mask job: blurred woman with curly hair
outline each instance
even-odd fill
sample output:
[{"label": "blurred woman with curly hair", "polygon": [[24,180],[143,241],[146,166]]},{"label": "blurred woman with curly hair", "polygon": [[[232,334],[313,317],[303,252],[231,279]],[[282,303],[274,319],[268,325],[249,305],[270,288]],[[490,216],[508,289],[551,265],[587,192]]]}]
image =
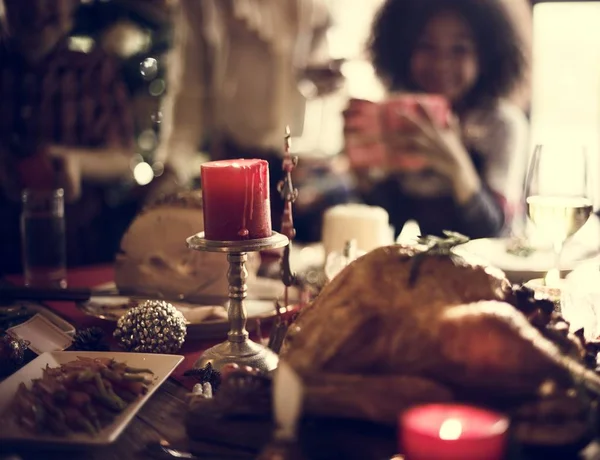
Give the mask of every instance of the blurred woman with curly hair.
[{"label": "blurred woman with curly hair", "polygon": [[[523,112],[505,99],[522,78],[525,66],[520,40],[501,0],[387,0],[375,20],[370,47],[374,66],[391,93],[424,93],[441,95],[447,100],[452,112],[446,127],[442,128],[428,108],[420,104],[418,114],[398,113],[404,127],[384,139],[390,161],[386,163],[383,176],[366,191],[366,201],[386,208],[397,231],[410,219],[418,220],[423,233],[438,234],[445,229],[458,231],[475,238],[499,235],[505,227],[519,199],[526,158],[528,124]],[[352,100],[345,114],[345,134],[356,136],[364,125],[365,101]]]}]

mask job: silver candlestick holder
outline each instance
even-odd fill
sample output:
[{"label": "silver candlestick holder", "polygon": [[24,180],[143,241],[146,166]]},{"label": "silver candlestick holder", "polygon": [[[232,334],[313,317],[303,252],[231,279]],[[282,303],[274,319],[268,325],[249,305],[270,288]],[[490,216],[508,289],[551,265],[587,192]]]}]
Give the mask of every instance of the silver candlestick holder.
[{"label": "silver candlestick holder", "polygon": [[269,372],[278,366],[278,355],[268,348],[249,339],[249,335],[246,329],[247,313],[244,301],[247,295],[247,283],[248,272],[246,268],[248,253],[285,247],[289,244],[289,238],[274,231],[268,238],[237,241],[225,241],[209,240],[205,238],[204,231],[190,237],[186,240],[189,248],[198,251],[226,253],[229,264],[228,276],[229,294],[228,318],[230,325],[230,329],[228,333],[228,340],[205,351],[195,364],[194,368],[201,368],[211,363],[214,368],[218,370],[226,363],[235,363],[242,366],[248,366]]}]

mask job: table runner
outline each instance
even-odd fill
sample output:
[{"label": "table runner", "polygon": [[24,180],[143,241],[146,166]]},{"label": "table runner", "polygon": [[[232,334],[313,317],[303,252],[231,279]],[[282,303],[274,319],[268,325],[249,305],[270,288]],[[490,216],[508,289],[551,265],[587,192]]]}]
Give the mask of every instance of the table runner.
[{"label": "table runner", "polygon": [[[102,328],[105,332],[112,350],[121,352],[112,336],[115,327],[115,323],[88,316],[78,308],[74,302],[45,302],[46,306],[69,322],[74,325],[77,330],[94,326]],[[72,288],[91,288],[114,280],[114,269],[112,265],[102,265],[77,268],[69,270],[67,274],[68,286]],[[180,365],[176,368],[171,377],[190,389],[196,383],[196,379],[184,377],[183,373],[191,367],[204,350],[226,339],[224,336],[222,340],[203,340],[199,339],[186,341],[178,354],[182,354],[185,358]],[[7,279],[16,284],[21,284],[24,279],[20,276],[11,276]],[[263,339],[269,332],[268,328],[262,328]],[[259,340],[252,332],[250,337],[254,340]]]}]

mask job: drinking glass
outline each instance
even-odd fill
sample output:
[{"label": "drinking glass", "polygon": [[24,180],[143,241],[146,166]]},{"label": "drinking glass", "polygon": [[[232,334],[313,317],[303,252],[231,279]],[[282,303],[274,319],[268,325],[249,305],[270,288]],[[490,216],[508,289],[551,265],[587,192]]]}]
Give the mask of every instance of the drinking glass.
[{"label": "drinking glass", "polygon": [[564,243],[586,223],[593,210],[592,201],[592,183],[586,149],[584,147],[572,149],[537,145],[530,162],[526,180],[526,188],[525,192],[528,216],[534,227],[536,236],[546,242],[551,243],[555,256],[554,277],[560,277],[560,258]]},{"label": "drinking glass", "polygon": [[64,192],[62,188],[57,190],[25,190],[22,194],[22,208],[20,225],[22,246],[22,256],[25,279],[25,285],[33,287],[49,287],[66,288],[66,245],[64,207]]}]

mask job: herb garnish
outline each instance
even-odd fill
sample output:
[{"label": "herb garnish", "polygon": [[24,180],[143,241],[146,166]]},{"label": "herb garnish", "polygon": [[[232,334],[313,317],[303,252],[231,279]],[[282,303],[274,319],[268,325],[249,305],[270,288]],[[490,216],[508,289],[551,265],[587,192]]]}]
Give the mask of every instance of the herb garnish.
[{"label": "herb garnish", "polygon": [[420,266],[427,256],[438,255],[448,256],[452,258],[457,257],[451,250],[457,246],[468,242],[469,238],[457,232],[442,230],[445,237],[433,236],[435,235],[419,236],[417,243],[426,247],[423,251],[414,256],[413,262],[409,276],[409,286],[413,287],[417,280]]}]

